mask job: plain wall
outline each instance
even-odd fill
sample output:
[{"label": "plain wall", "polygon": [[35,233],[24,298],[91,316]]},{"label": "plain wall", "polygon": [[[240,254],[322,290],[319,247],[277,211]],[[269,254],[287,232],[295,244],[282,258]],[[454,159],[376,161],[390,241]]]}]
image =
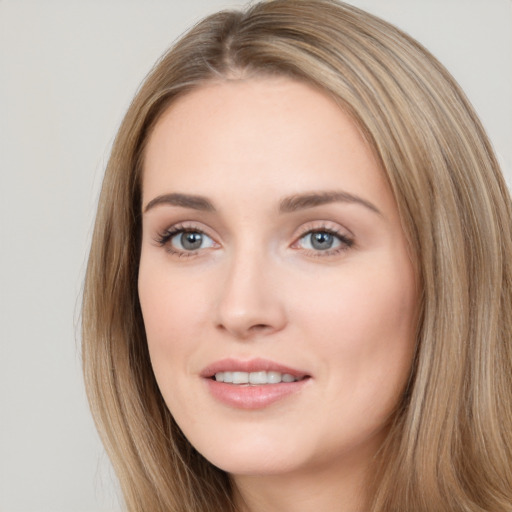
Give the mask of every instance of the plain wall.
[{"label": "plain wall", "polygon": [[[241,2],[213,0],[0,0],[0,475],[0,512],[55,512],[120,511],[115,481],[91,420],[85,398],[80,369],[78,315],[82,282],[97,196],[112,139],[131,98],[150,67],[176,37],[203,15]],[[461,84],[484,122],[510,183],[512,179],[512,0],[351,0],[353,4],[380,15],[410,33],[437,55]]]}]

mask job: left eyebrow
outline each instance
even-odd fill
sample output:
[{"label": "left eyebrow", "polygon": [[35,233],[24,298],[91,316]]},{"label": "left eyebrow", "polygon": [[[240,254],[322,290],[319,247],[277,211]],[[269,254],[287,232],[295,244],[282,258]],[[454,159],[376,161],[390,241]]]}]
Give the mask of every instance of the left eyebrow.
[{"label": "left eyebrow", "polygon": [[336,202],[360,204],[378,215],[382,215],[379,209],[370,202],[363,198],[343,191],[320,191],[290,196],[281,200],[279,207],[279,213],[291,213],[300,210],[314,207]]}]

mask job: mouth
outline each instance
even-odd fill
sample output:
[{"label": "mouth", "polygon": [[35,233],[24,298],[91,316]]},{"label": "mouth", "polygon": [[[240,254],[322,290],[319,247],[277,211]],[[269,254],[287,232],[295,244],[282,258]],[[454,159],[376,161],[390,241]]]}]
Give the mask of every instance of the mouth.
[{"label": "mouth", "polygon": [[253,372],[235,371],[229,371],[217,372],[211,378],[218,382],[222,382],[237,385],[263,385],[296,382],[308,378],[308,376],[306,375],[299,377],[289,373],[283,373],[276,371],[267,371],[261,370]]},{"label": "mouth", "polygon": [[264,408],[280,400],[297,393],[303,389],[307,381],[311,379],[311,375],[303,371],[289,367],[264,359],[254,359],[247,361],[238,360],[230,358],[215,362],[204,369],[200,375],[204,378],[211,395],[224,404],[237,409],[259,409]]},{"label": "mouth", "polygon": [[205,378],[211,379],[217,382],[221,382],[236,385],[264,385],[295,382],[310,378],[310,375],[303,371],[261,358],[248,360],[239,360],[232,358],[228,358],[213,363],[202,370],[200,375]]}]

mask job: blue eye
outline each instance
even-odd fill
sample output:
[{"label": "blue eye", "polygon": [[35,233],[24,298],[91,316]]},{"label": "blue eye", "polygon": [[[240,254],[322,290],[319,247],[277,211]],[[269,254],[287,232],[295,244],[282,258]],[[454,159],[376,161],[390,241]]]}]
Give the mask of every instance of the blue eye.
[{"label": "blue eye", "polygon": [[199,231],[188,230],[190,231],[180,230],[174,233],[169,233],[169,243],[172,248],[178,251],[182,251],[186,252],[199,250],[200,249],[209,248],[214,246],[214,241],[207,235]]},{"label": "blue eye", "polygon": [[310,231],[304,235],[299,239],[298,244],[301,248],[318,252],[335,250],[335,251],[350,247],[353,243],[353,241],[342,235],[323,229],[325,230],[320,230]]},{"label": "blue eye", "polygon": [[159,246],[164,247],[166,251],[172,254],[180,256],[195,256],[198,251],[218,246],[212,238],[199,229],[192,227],[178,225],[169,229],[158,235],[155,239]]}]

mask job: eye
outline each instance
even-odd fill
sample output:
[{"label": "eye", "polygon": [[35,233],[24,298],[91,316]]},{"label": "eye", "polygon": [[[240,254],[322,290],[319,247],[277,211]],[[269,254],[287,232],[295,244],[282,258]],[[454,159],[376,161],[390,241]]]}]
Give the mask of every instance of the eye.
[{"label": "eye", "polygon": [[176,249],[183,251],[195,251],[201,249],[213,247],[214,243],[212,239],[204,233],[197,231],[180,231],[170,238],[169,243]]},{"label": "eye", "polygon": [[300,248],[309,251],[313,251],[317,253],[323,252],[327,254],[333,254],[346,249],[353,245],[353,241],[346,236],[328,229],[318,229],[314,230],[310,230],[299,238],[295,245]]},{"label": "eye", "polygon": [[218,246],[211,237],[207,235],[199,229],[181,227],[177,227],[168,230],[157,238],[157,241],[160,246],[164,246],[169,253],[178,255],[189,256],[194,254],[200,250]]}]

